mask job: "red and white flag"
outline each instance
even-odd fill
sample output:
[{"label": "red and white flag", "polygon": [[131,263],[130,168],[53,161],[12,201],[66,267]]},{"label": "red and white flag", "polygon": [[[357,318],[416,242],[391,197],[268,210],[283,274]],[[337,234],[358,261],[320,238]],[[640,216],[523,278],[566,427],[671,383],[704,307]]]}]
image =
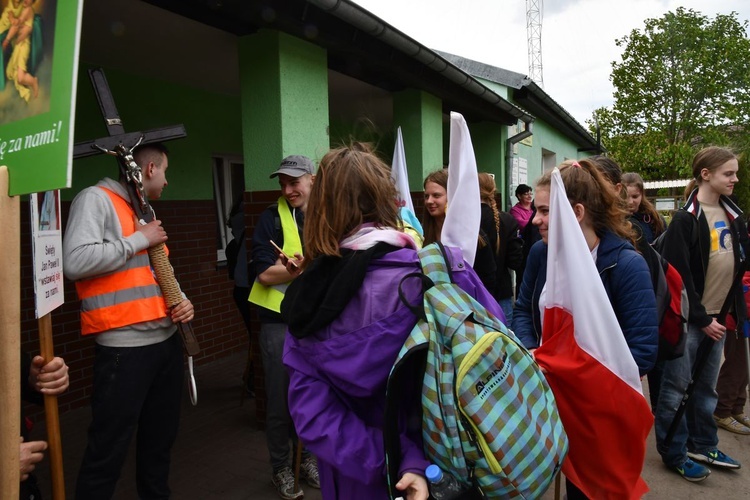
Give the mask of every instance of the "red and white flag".
[{"label": "red and white flag", "polygon": [[570,443],[569,452],[562,469],[565,475],[591,499],[639,499],[649,490],[641,475],[646,453],[646,439],[653,424],[653,417],[644,396],[637,366],[630,352],[566,193],[559,171],[555,169],[552,175],[550,198],[546,299],[541,346],[535,352],[536,361],[546,370],[547,378],[555,396],[560,415]]}]

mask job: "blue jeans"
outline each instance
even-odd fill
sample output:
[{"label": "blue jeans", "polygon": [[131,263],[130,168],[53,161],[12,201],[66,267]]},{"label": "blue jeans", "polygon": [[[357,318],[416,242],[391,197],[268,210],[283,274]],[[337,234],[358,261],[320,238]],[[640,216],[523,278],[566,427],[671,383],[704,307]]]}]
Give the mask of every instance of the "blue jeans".
[{"label": "blue jeans", "polygon": [[716,449],[718,443],[717,426],[713,418],[713,414],[717,401],[716,385],[721,361],[724,339],[711,343],[711,349],[704,367],[696,379],[693,393],[687,403],[685,412],[680,420],[670,446],[666,446],[664,442],[669,428],[689,382],[696,359],[698,347],[706,336],[695,324],[689,324],[685,353],[681,358],[665,362],[662,375],[661,388],[655,416],[655,429],[657,449],[666,465],[671,467],[680,466],[687,460],[687,451],[702,453]]},{"label": "blue jeans", "polygon": [[514,301],[512,297],[503,299],[499,299],[498,302],[506,318],[505,325],[509,327],[511,323],[513,314]]}]

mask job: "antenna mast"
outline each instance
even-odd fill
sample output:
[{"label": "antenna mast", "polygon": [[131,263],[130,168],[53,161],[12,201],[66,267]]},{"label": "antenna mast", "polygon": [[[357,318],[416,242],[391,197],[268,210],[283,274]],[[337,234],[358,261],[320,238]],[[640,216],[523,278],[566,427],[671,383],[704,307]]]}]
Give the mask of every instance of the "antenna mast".
[{"label": "antenna mast", "polygon": [[541,37],[543,0],[526,0],[526,16],[527,24],[529,77],[541,87],[543,88],[543,79],[542,58]]}]

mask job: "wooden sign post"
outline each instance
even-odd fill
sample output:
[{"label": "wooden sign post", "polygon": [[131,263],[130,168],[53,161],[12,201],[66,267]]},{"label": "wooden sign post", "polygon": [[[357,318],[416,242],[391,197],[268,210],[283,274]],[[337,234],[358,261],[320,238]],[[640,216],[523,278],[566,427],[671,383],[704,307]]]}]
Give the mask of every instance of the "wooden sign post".
[{"label": "wooden sign post", "polygon": [[14,499],[19,497],[20,470],[19,464],[20,415],[20,252],[20,197],[8,197],[9,181],[8,167],[2,166],[0,170],[0,284],[0,341],[2,345],[0,352],[0,409],[0,495],[1,499]]}]

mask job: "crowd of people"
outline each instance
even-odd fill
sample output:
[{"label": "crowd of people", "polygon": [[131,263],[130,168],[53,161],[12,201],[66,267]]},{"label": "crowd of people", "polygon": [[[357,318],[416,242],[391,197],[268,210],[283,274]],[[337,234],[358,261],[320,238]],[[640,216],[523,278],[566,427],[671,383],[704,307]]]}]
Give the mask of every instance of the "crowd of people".
[{"label": "crowd of people", "polygon": [[[303,498],[302,482],[321,490],[324,498],[388,498],[383,434],[385,387],[391,366],[417,319],[411,304],[419,303],[423,291],[417,282],[394,294],[393,284],[420,270],[418,249],[440,239],[448,209],[448,168],[440,168],[425,177],[423,234],[404,221],[389,167],[368,144],[355,143],[328,151],[317,167],[307,156],[288,155],[270,175],[281,186],[278,200],[262,212],[249,240],[251,260],[239,267],[244,277],[234,290],[238,306],[251,304],[260,319],[259,344],[265,380],[267,445],[270,459],[270,479],[282,499]],[[684,208],[675,212],[669,225],[646,198],[643,181],[637,173],[623,173],[615,162],[603,156],[565,162],[558,167],[565,191],[639,374],[648,375],[657,446],[665,466],[691,482],[705,480],[713,466],[737,470],[741,465],[719,449],[718,427],[740,434],[750,434],[750,418],[743,412],[748,381],[742,339],[736,333],[746,319],[748,231],[733,195],[739,161],[728,148],[707,147],[696,154]],[[83,190],[72,203],[64,238],[65,270],[81,298],[82,333],[95,335],[96,353],[88,443],[78,475],[76,498],[112,498],[132,436],[136,436],[136,483],[140,498],[169,498],[170,451],[177,433],[183,378],[183,351],[176,324],[192,321],[195,309],[188,298],[168,309],[149,264],[148,249],[163,244],[168,238],[159,220],[139,225],[127,191],[127,179],[122,176]],[[473,264],[456,258],[452,280],[509,326],[531,355],[542,341],[552,173],[546,172],[532,187],[521,183],[515,191],[518,203],[505,213],[492,174],[478,174],[481,218]],[[657,361],[659,321],[651,275],[641,250],[662,234],[666,240],[662,256],[680,272],[688,292],[690,308],[685,354],[677,359]],[[408,499],[428,499],[429,492],[424,473],[427,466],[418,429],[406,425],[400,437],[402,451],[396,488]],[[134,158],[143,170],[143,188],[149,199],[157,199],[167,185],[168,151],[160,144],[138,148]],[[55,396],[68,387],[67,368],[59,357],[47,363],[39,357],[24,364],[26,387]],[[44,444],[22,442],[22,479],[31,486],[27,475],[42,455]],[[586,498],[581,485],[566,483],[568,499]],[[695,381],[683,415],[676,413],[691,378]],[[399,420],[414,421],[414,405],[403,404]],[[237,217],[232,231],[244,238],[243,217]],[[406,397],[414,397],[414,387],[403,390]],[[299,477],[295,477],[294,460],[299,460]]]}]

